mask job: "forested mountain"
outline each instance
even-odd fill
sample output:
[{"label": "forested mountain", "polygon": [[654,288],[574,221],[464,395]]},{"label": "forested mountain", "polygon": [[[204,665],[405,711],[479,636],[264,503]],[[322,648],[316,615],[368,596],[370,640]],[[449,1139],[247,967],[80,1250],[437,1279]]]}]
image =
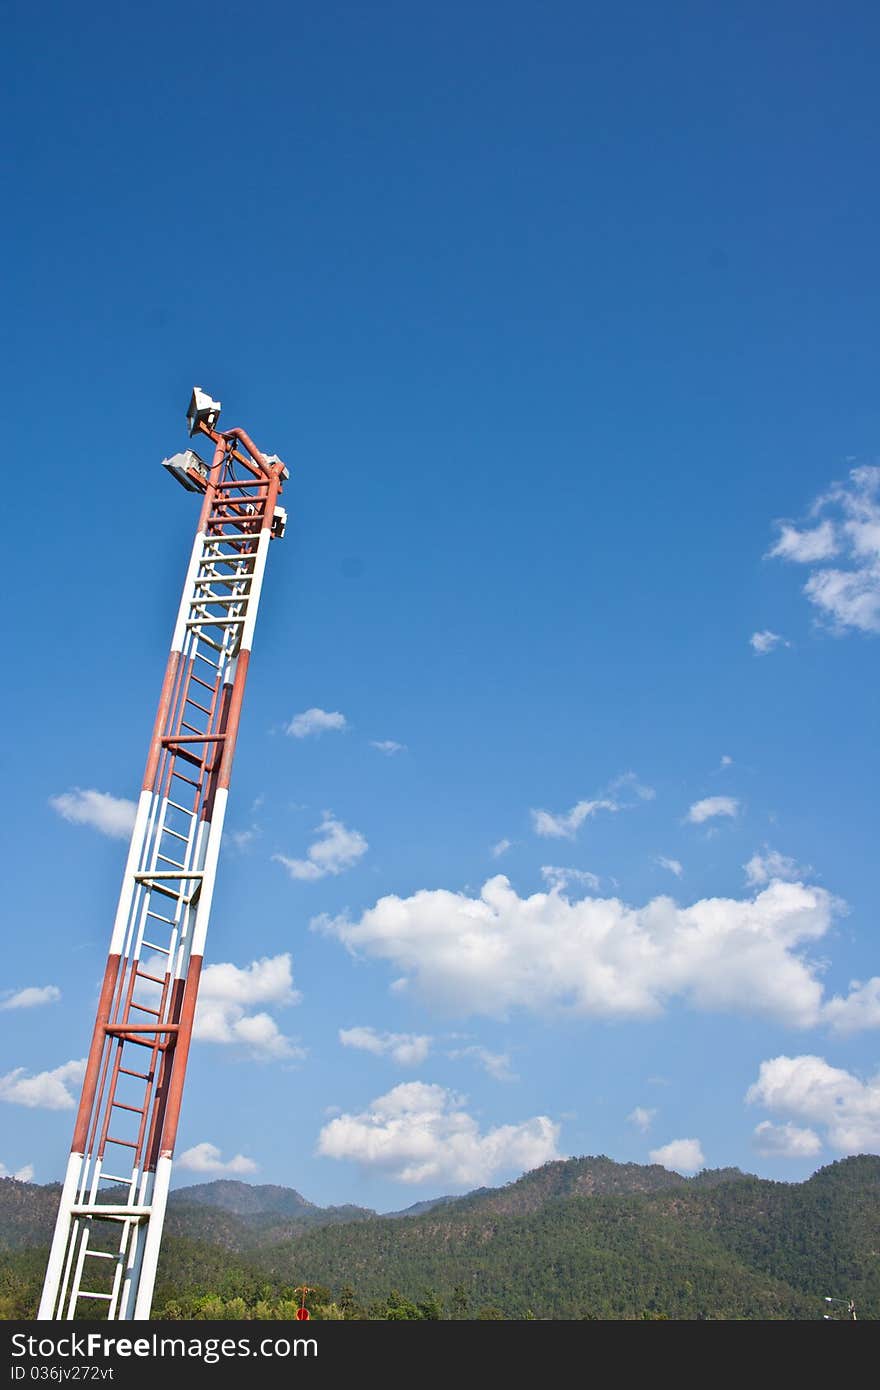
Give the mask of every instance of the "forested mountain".
[{"label": "forested mountain", "polygon": [[[362,1208],[318,1208],[291,1189],[222,1182],[176,1190],[170,1204],[154,1306],[157,1316],[290,1316],[292,1288],[303,1282],[318,1286],[318,1316],[576,1318],[821,1318],[824,1294],[855,1299],[860,1319],[880,1317],[880,1157],[862,1155],[831,1164],[800,1184],[770,1182],[732,1170],[708,1171],[688,1180],[657,1166],[614,1163],[603,1156],[548,1163],[504,1187],[426,1203],[382,1217]],[[0,1179],[0,1307],[7,1316],[32,1316],[59,1189]]]}]

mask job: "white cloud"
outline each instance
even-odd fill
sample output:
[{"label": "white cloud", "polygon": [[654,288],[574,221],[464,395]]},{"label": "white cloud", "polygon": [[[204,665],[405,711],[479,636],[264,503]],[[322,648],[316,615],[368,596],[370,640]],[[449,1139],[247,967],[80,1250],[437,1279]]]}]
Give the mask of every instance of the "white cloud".
[{"label": "white cloud", "polygon": [[0,1002],[0,1010],[7,1010],[36,1007],[55,1002],[61,998],[61,990],[53,984],[41,987],[26,987]]},{"label": "white cloud", "polygon": [[775,881],[753,899],[704,899],[684,908],[663,895],[636,909],[616,899],[588,897],[573,902],[554,892],[520,898],[503,874],[487,880],[478,898],[443,890],[422,890],[409,897],[385,896],[358,919],[317,917],[311,926],[338,938],[353,952],[387,960],[402,977],[396,989],[411,989],[431,1005],[454,1014],[502,1017],[516,1009],[545,1013],[559,1011],[590,1017],[629,1018],[657,1016],[676,998],[697,1009],[761,1015],[796,1026],[812,1026],[819,1020],[822,994],[815,965],[803,954],[805,946],[825,936],[840,905],[824,889]]},{"label": "white cloud", "polygon": [[653,800],[656,796],[655,789],[640,782],[636,773],[629,771],[615,778],[610,785],[610,790],[615,791],[623,789],[632,791],[642,800]]},{"label": "white cloud", "polygon": [[683,874],[683,867],[680,861],[661,855],[657,855],[654,860],[659,866],[674,874],[676,877],[681,878]]},{"label": "white cloud", "polygon": [[21,1182],[31,1182],[34,1176],[35,1170],[33,1164],[26,1164],[14,1172],[8,1169],[5,1164],[0,1163],[0,1178],[9,1177]]},{"label": "white cloud", "polygon": [[320,734],[326,731],[341,731],[348,727],[346,717],[340,712],[329,712],[322,709],[313,707],[295,715],[285,727],[285,733],[299,739]]},{"label": "white cloud", "polygon": [[566,813],[555,814],[539,809],[532,809],[531,814],[535,831],[538,836],[573,839],[577,831],[586,819],[593,817],[600,810],[617,811],[619,808],[616,802],[606,799],[580,800]]},{"label": "white cloud", "polygon": [[303,1050],[282,1034],[274,1018],[264,1010],[254,1013],[248,1011],[259,1005],[281,1007],[297,1004],[302,996],[293,988],[291,961],[289,952],[273,957],[263,957],[243,969],[227,962],[208,965],[202,973],[193,1034],[198,1041],[242,1046],[257,1059],[295,1059],[304,1056]]},{"label": "white cloud", "polygon": [[69,1110],[75,1107],[75,1099],[69,1087],[79,1085],[84,1077],[86,1063],[84,1059],[70,1061],[52,1070],[28,1076],[25,1068],[17,1068],[0,1077],[0,1100],[30,1108],[54,1110]]},{"label": "white cloud", "polygon": [[689,823],[700,824],[712,818],[723,817],[735,818],[739,811],[739,803],[737,799],[726,796],[715,796],[702,799],[692,804],[689,809],[686,818]]},{"label": "white cloud", "polygon": [[810,530],[801,531],[787,523],[782,523],[780,537],[768,553],[772,557],[782,558],[800,563],[810,563],[830,558],[839,551],[833,523],[827,519],[818,526]]},{"label": "white cloud", "polygon": [[136,810],[135,802],[93,789],[73,788],[71,791],[50,797],[49,804],[66,820],[72,823],[88,825],[112,838],[129,839],[133,828]]},{"label": "white cloud", "polygon": [[400,1066],[420,1065],[429,1054],[432,1040],[430,1036],[424,1035],[389,1033],[380,1033],[370,1026],[359,1026],[348,1029],[339,1029],[339,1042],[344,1046],[366,1051],[376,1055],[385,1055]]},{"label": "white cloud", "polygon": [[499,858],[506,854],[512,846],[512,842],[508,839],[501,839],[490,847],[490,852],[493,858]]},{"label": "white cloud", "polygon": [[570,883],[579,883],[594,890],[598,890],[601,880],[592,872],[569,868],[545,865],[540,868],[541,875],[552,891],[563,892]]},{"label": "white cloud", "polygon": [[252,1160],[239,1153],[227,1161],[222,1160],[221,1150],[212,1143],[202,1142],[185,1151],[175,1161],[177,1167],[200,1174],[221,1175],[237,1175],[252,1174],[258,1171],[258,1165]]},{"label": "white cloud", "polygon": [[838,634],[853,630],[869,633],[880,633],[880,467],[871,465],[851,469],[847,483],[835,483],[827,493],[819,497],[811,509],[814,515],[830,511],[834,513],[812,531],[800,532],[786,523],[779,540],[769,554],[814,565],[834,555],[840,555],[847,567],[813,569],[804,587],[804,593]]},{"label": "white cloud", "polygon": [[853,981],[850,985],[850,992],[846,997],[835,996],[827,1002],[823,1011],[825,1019],[834,1030],[843,1034],[880,1027],[880,977],[875,976],[865,982]]},{"label": "white cloud", "polygon": [[755,1128],[753,1136],[753,1145],[760,1154],[769,1157],[796,1158],[813,1157],[821,1151],[822,1145],[820,1137],[811,1128],[801,1128],[789,1123],[775,1125],[768,1121],[763,1121]]},{"label": "white cloud", "polygon": [[766,655],[779,646],[790,647],[790,642],[778,634],[768,629],[753,633],[749,640],[750,644],[757,655]]},{"label": "white cloud", "polygon": [[406,751],[406,745],[389,739],[390,740],[371,740],[369,745],[388,756],[391,756],[401,751]]},{"label": "white cloud", "polygon": [[880,1152],[880,1073],[866,1083],[845,1070],[833,1067],[816,1055],[782,1056],[761,1062],[758,1079],[746,1093],[746,1101],[813,1126],[824,1126],[827,1144],[841,1153]]},{"label": "white cloud", "polygon": [[746,874],[746,881],[751,886],[761,886],[774,879],[781,879],[789,881],[802,880],[809,877],[813,873],[811,865],[801,866],[792,858],[783,855],[777,851],[765,846],[765,853],[755,852],[748,862],[743,866]]},{"label": "white cloud", "polygon": [[279,854],[272,855],[273,859],[284,866],[294,880],[317,881],[329,875],[337,875],[350,868],[365,854],[368,848],[368,842],[360,832],[349,829],[330,812],[325,812],[320,824],[315,828],[320,837],[308,848],[306,860],[292,858]]},{"label": "white cloud", "polygon": [[649,1129],[657,1112],[656,1108],[648,1108],[637,1106],[630,1113],[627,1117],[627,1121],[644,1133]]},{"label": "white cloud", "polygon": [[853,571],[827,570],[814,573],[803,588],[810,600],[831,619],[833,626],[842,633],[849,628],[870,633],[880,632],[880,561],[870,568],[866,567]]},{"label": "white cloud", "polygon": [[699,1139],[682,1138],[650,1151],[649,1156],[652,1161],[672,1170],[684,1173],[695,1172],[705,1166],[704,1156]]},{"label": "white cloud", "polygon": [[237,830],[225,831],[225,838],[229,840],[236,849],[243,852],[251,848],[262,833],[260,828],[254,825],[245,830]]},{"label": "white cloud", "polygon": [[509,1055],[505,1053],[494,1053],[480,1045],[471,1045],[466,1047],[451,1051],[447,1054],[450,1060],[458,1060],[473,1059],[495,1080],[506,1082],[511,1082],[518,1079],[511,1068]]},{"label": "white cloud", "polygon": [[354,1161],[362,1167],[382,1172],[406,1184],[429,1182],[464,1187],[486,1184],[500,1172],[522,1173],[557,1157],[558,1126],[546,1116],[538,1116],[521,1123],[504,1125],[481,1133],[477,1121],[464,1110],[462,1100],[440,1086],[411,1081],[400,1085],[373,1101],[367,1110],[359,1114],[343,1114],[331,1120],[320,1132],[317,1151],[321,1156]]},{"label": "white cloud", "polygon": [[719,767],[723,769],[733,765],[733,758],[729,755],[724,754],[721,758]]}]

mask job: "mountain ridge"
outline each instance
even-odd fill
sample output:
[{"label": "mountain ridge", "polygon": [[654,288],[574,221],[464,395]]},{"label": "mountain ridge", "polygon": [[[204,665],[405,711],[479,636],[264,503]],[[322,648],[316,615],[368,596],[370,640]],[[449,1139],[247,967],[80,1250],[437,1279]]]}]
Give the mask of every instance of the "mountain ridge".
[{"label": "mountain ridge", "polygon": [[[302,1281],[323,1287],[328,1303],[339,1297],[351,1316],[485,1316],[561,1318],[810,1318],[822,1316],[824,1294],[856,1299],[860,1318],[880,1318],[880,1156],[858,1154],[825,1166],[802,1182],[775,1182],[733,1169],[706,1170],[688,1179],[656,1165],[618,1164],[601,1155],[550,1162],[503,1186],[413,1204],[402,1212],[379,1215],[364,1208],[318,1208],[293,1189],[218,1181],[175,1190],[168,1209],[154,1308],[158,1317],[264,1317],[272,1298],[284,1300]],[[0,1179],[0,1316],[31,1316],[45,1267],[46,1250],[60,1188]],[[222,1208],[222,1200],[247,1210],[242,1214]],[[417,1305],[435,1312],[399,1311]]]}]

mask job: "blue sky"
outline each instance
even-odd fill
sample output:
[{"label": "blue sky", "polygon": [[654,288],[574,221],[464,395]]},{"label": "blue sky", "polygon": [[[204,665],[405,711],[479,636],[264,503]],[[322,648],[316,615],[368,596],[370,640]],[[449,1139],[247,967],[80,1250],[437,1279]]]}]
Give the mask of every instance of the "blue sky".
[{"label": "blue sky", "polygon": [[194,382],[290,467],[288,535],[270,553],[207,953],[210,972],[184,1098],[177,1182],[230,1173],[295,1186],[311,1199],[393,1209],[430,1195],[504,1181],[550,1156],[589,1153],[680,1168],[731,1165],[794,1181],[847,1152],[880,1151],[877,785],[880,555],[875,7],[745,3],[726,15],[703,5],[253,5],[200,8],[156,3],[142,20],[99,3],[82,12],[13,4],[5,93],[14,160],[4,239],[8,270],[6,452],[16,511],[4,801],[6,964],[0,1008],[0,1171],[60,1177],[125,855],[126,802],[136,796],[197,508],[158,465],[185,444],[184,410]]}]

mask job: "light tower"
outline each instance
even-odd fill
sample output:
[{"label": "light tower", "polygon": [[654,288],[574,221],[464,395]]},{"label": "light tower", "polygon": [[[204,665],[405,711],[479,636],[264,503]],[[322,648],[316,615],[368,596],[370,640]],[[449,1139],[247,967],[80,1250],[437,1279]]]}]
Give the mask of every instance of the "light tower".
[{"label": "light tower", "polygon": [[191,1035],[244,690],[270,540],[282,536],[287,515],[276,503],[289,472],[279,458],[262,454],[242,429],[216,430],[221,405],[196,386],[187,413],[190,436],[206,435],[216,446],[209,466],[191,449],[164,461],[167,470],[186,488],[204,496],[175,625],[119,899],[38,1317],[66,1320],[82,1314],[118,1319],[149,1318]]}]

